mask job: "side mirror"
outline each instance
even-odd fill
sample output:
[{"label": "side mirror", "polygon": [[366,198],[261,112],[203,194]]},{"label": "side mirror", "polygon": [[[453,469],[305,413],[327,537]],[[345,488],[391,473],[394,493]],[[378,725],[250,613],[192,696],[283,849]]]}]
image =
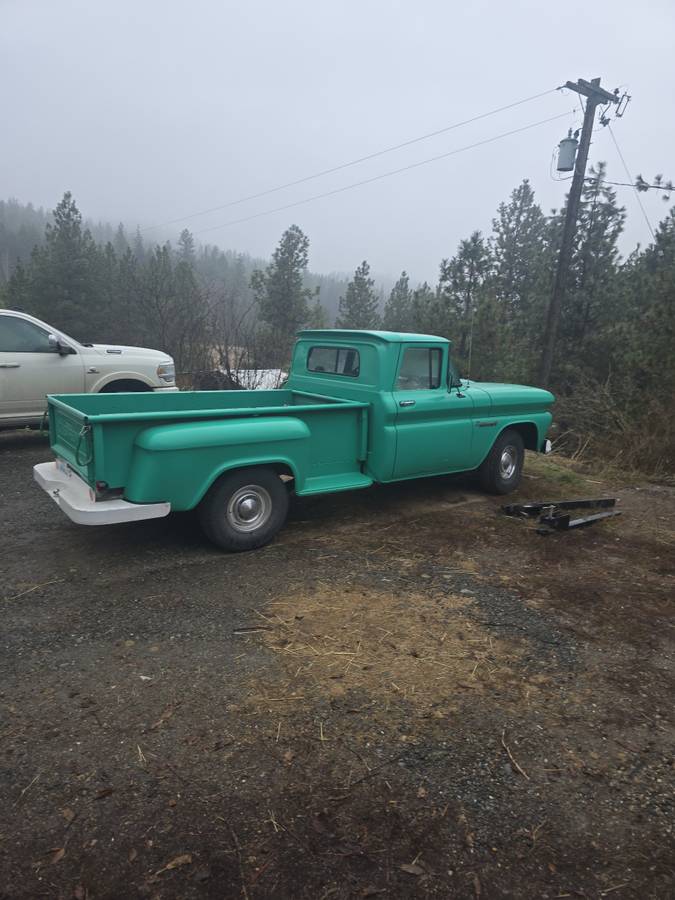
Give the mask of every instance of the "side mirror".
[{"label": "side mirror", "polygon": [[449,365],[447,373],[447,387],[450,392],[454,388],[460,388],[462,385],[461,379],[458,376],[451,365]]},{"label": "side mirror", "polygon": [[452,363],[448,363],[447,384],[448,392],[452,392],[453,388],[457,390],[457,396],[461,398],[465,396],[462,392],[462,380],[454,370]]},{"label": "side mirror", "polygon": [[69,355],[75,352],[72,347],[61,342],[57,335],[50,333],[48,336],[48,342],[50,347],[53,351],[57,352],[62,356]]}]

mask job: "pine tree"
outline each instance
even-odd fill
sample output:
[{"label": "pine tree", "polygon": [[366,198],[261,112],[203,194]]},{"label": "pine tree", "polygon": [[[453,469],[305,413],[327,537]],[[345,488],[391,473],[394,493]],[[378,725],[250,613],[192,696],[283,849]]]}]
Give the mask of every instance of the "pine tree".
[{"label": "pine tree", "polygon": [[519,353],[514,352],[511,335],[503,319],[503,311],[489,281],[480,291],[475,311],[468,355],[461,372],[467,377],[479,380],[498,381],[513,380],[512,371],[525,362]]},{"label": "pine tree", "polygon": [[124,227],[122,223],[120,223],[117,228],[113,242],[113,246],[116,254],[120,257],[125,253],[129,246]]},{"label": "pine tree", "polygon": [[444,335],[440,327],[440,321],[437,292],[426,282],[425,282],[413,291],[411,305],[412,309],[411,322],[411,329],[417,332]]},{"label": "pine tree", "polygon": [[106,342],[121,342],[123,328],[120,313],[120,301],[118,289],[119,261],[113,244],[109,241],[99,253],[96,290],[97,297],[96,306],[98,313],[94,333],[98,336],[105,336]]},{"label": "pine tree", "polygon": [[[490,334],[490,345],[482,348],[501,359],[499,377],[527,381],[533,378],[539,361],[538,349],[543,326],[546,303],[551,289],[552,257],[548,241],[549,233],[546,218],[536,202],[529,181],[525,180],[511,194],[508,203],[500,204],[497,217],[493,221],[493,234],[490,242],[493,260],[493,273],[490,281],[492,296],[481,313],[482,341]],[[494,327],[488,327],[488,308],[495,319]]]},{"label": "pine tree", "polygon": [[18,262],[26,264],[35,245],[41,242],[47,220],[47,215],[42,208],[36,210],[30,203],[24,206],[14,199],[6,201],[0,200],[0,285],[8,282]]},{"label": "pine tree", "polygon": [[[605,183],[606,168],[603,162],[596,167],[592,167],[583,191],[576,237],[562,312],[554,366],[558,385],[566,386],[574,383],[583,368],[601,380],[607,375],[605,354],[601,335],[614,318],[614,308],[618,298],[619,257],[618,240],[623,230],[626,209],[617,205],[615,191]],[[553,228],[558,229],[561,223],[555,219]]]},{"label": "pine tree", "polygon": [[343,328],[366,329],[377,328],[380,321],[377,296],[374,289],[374,279],[370,278],[370,269],[366,260],[355,271],[353,279],[349,282],[344,296],[339,299],[339,316],[337,326]]},{"label": "pine tree", "polygon": [[387,330],[404,332],[412,330],[413,311],[412,306],[413,295],[409,285],[409,277],[404,270],[391,291],[388,299],[384,307],[383,326]]},{"label": "pine tree", "polygon": [[136,258],[139,262],[144,262],[146,255],[145,247],[140,227],[137,226],[134,237],[133,246],[133,251]]},{"label": "pine tree", "polygon": [[16,265],[7,285],[6,290],[6,304],[14,309],[27,311],[31,300],[31,288],[29,272],[19,260]]},{"label": "pine tree", "polygon": [[469,238],[461,241],[456,255],[451,259],[444,259],[441,264],[438,292],[438,326],[440,333],[445,334],[453,340],[456,358],[466,367],[473,342],[473,330],[475,314],[480,300],[482,290],[491,271],[492,261],[488,246],[479,231],[474,231]]},{"label": "pine tree", "polygon": [[317,286],[314,290],[314,294],[315,300],[309,310],[307,321],[307,327],[315,329],[323,329],[327,327],[327,316],[326,311],[322,305],[319,298],[320,288]]},{"label": "pine tree", "polygon": [[654,399],[663,403],[664,413],[663,418],[672,421],[675,408],[675,207],[657,227],[654,243],[641,254],[634,253],[623,268],[622,309],[607,337],[612,353],[610,363],[617,375],[624,374],[627,395],[634,397],[638,405],[645,409],[645,398]]},{"label": "pine tree", "polygon": [[156,246],[144,265],[140,267],[137,283],[137,290],[140,325],[147,341],[152,341],[152,345],[171,354],[175,359],[177,372],[190,373],[203,369],[206,363],[208,336],[207,314],[208,310],[205,296],[198,283],[192,266],[182,260],[176,261],[169,245]]},{"label": "pine tree", "polygon": [[45,244],[34,248],[30,263],[30,289],[25,299],[27,310],[82,340],[91,340],[100,326],[103,314],[103,300],[100,289],[102,255],[88,230],[82,230],[82,217],[70,193],[66,192],[54,211],[53,222],[46,225]]},{"label": "pine tree", "polygon": [[308,318],[308,302],[312,296],[312,290],[304,286],[304,278],[308,263],[309,240],[298,226],[292,225],[283,235],[273,255],[271,262],[264,271],[257,269],[251,275],[250,284],[257,302],[261,319],[268,325],[279,352],[279,364],[283,363],[289,352],[296,331]]},{"label": "pine tree", "polygon": [[141,324],[140,317],[139,282],[140,275],[139,270],[140,264],[133,250],[128,246],[126,252],[119,257],[115,282],[115,292],[116,302],[113,308],[117,319],[114,339],[124,344],[133,344],[138,338]]},{"label": "pine tree", "polygon": [[193,266],[196,260],[195,251],[195,244],[194,239],[191,233],[188,229],[183,229],[181,232],[178,243],[178,249],[177,253],[179,260]]},{"label": "pine tree", "polygon": [[140,272],[139,285],[139,304],[145,334],[153,333],[160,349],[168,349],[171,339],[172,314],[175,303],[172,260],[169,245],[157,245],[147,259]]}]

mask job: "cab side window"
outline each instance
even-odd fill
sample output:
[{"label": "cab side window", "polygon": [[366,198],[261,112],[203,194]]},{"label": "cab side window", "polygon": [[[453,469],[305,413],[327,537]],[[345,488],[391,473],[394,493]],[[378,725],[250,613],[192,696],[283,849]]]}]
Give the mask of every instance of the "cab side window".
[{"label": "cab side window", "polygon": [[48,342],[48,333],[32,323],[12,316],[1,316],[0,321],[0,352],[31,353],[46,353],[55,352]]},{"label": "cab side window", "polygon": [[400,367],[395,389],[402,390],[436,389],[440,386],[441,378],[442,351],[437,348],[407,348],[404,352],[403,360]]}]

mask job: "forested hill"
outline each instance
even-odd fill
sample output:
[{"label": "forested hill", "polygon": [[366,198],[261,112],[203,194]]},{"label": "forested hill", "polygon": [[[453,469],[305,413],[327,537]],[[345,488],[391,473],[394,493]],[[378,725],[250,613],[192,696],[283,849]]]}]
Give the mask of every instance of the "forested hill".
[{"label": "forested hill", "polygon": [[[8,282],[18,262],[28,264],[34,247],[42,245],[45,240],[46,226],[53,222],[53,212],[11,198],[7,200],[0,200],[0,288]],[[216,247],[206,245],[197,249],[195,256],[195,266],[198,272],[212,282],[220,282],[225,289],[231,288],[231,278],[236,277],[247,284],[254,269],[265,267],[268,261],[230,250],[222,251]],[[124,226],[83,218],[82,228],[89,231],[95,243],[103,247],[109,242],[120,256],[130,245],[141,258],[148,256],[156,245],[142,235],[140,230],[126,230]],[[320,288],[321,305],[325,310],[327,322],[334,321],[338,313],[339,299],[346,289],[347,278],[336,274],[320,274],[307,271],[304,276],[307,286],[313,290]]]},{"label": "forested hill", "polygon": [[[349,280],[308,274],[310,239],[294,224],[284,231],[269,263],[214,247],[198,247],[187,229],[175,244],[148,244],[140,235],[98,224],[86,225],[71,195],[66,193],[52,215],[12,202],[0,203],[0,303],[26,309],[80,339],[153,346],[173,354],[180,372],[193,374],[216,368],[286,366],[295,333],[303,325],[372,328],[435,333],[452,339],[454,357],[463,377],[537,384],[544,327],[561,235],[561,213],[544,214],[526,180],[500,205],[488,231],[470,233],[440,265],[437,284],[412,285],[404,270],[384,302],[364,259]],[[557,397],[558,446],[595,454],[615,464],[657,472],[675,471],[675,208],[655,227],[653,242],[622,259],[617,246],[627,217],[601,163],[586,179],[549,384]]]}]

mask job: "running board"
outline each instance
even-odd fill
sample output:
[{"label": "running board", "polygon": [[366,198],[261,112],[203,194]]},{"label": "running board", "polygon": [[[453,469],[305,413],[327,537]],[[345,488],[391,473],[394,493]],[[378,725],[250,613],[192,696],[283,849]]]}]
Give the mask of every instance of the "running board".
[{"label": "running board", "polygon": [[301,491],[295,491],[300,496],[313,494],[337,492],[358,489],[369,488],[373,483],[373,479],[366,475],[352,472],[347,474],[314,476],[306,479],[304,487]]}]

